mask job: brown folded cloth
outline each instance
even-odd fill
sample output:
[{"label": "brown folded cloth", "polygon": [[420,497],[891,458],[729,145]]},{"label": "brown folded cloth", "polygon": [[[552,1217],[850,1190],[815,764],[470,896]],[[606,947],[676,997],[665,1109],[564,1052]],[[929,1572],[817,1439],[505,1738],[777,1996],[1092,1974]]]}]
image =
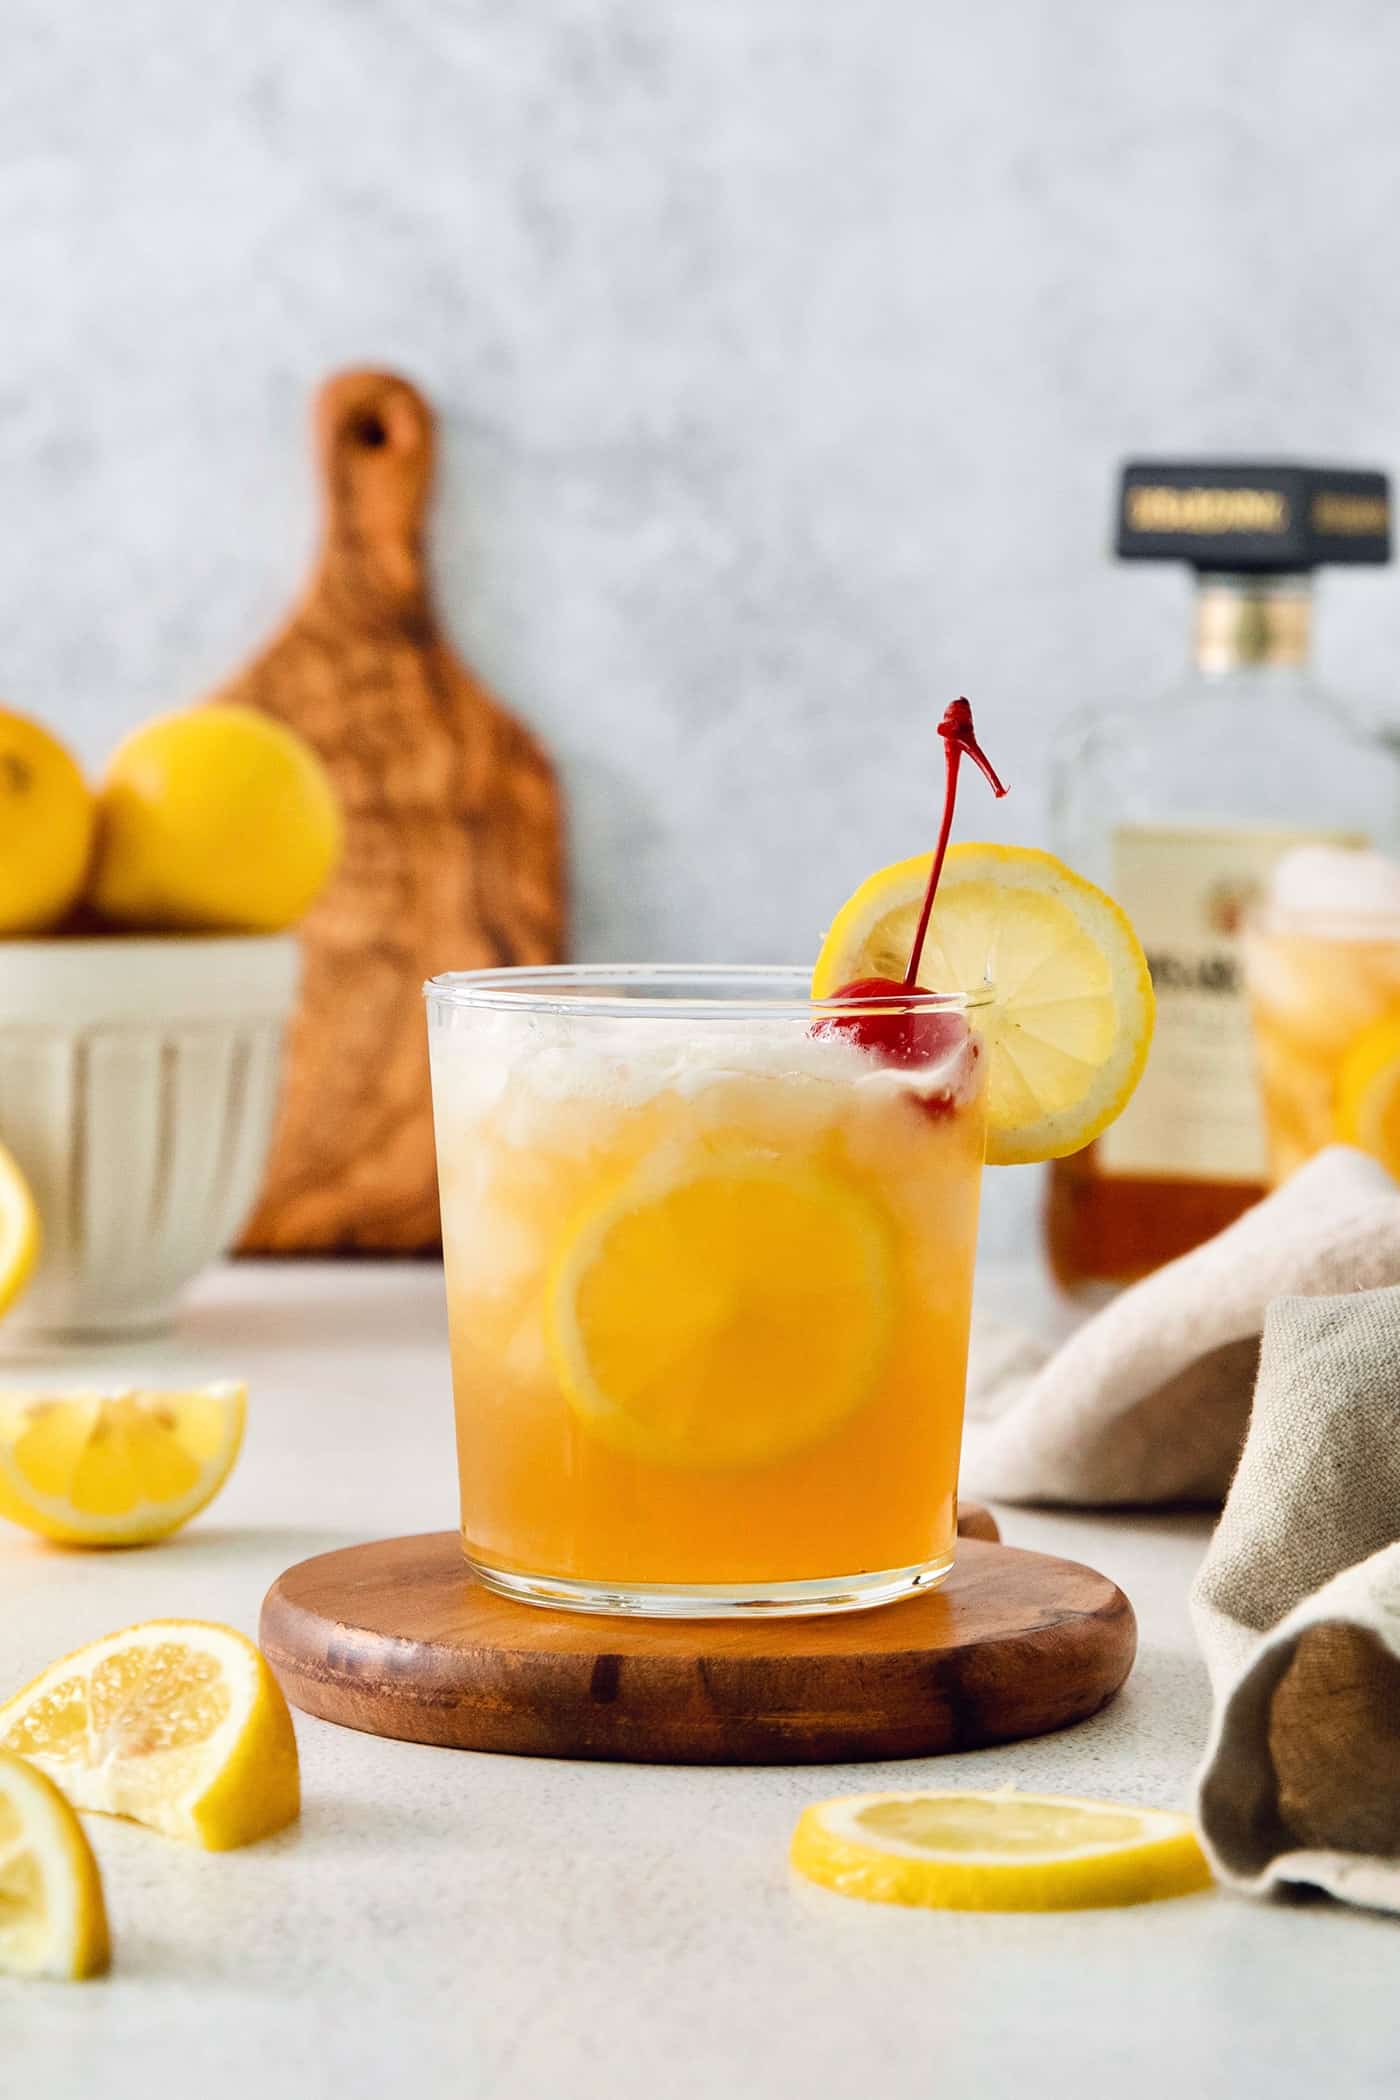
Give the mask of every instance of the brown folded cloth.
[{"label": "brown folded cloth", "polygon": [[1101,1506],[1223,1500],[1244,1440],[1266,1309],[1278,1297],[1307,1298],[1400,1283],[1400,1191],[1382,1165],[1352,1148],[1332,1147],[1218,1237],[1123,1293],[1055,1350],[1016,1335],[981,1336],[972,1371],[962,1477],[968,1493],[1001,1500]]},{"label": "brown folded cloth", "polygon": [[1192,1594],[1193,1615],[1217,1696],[1211,1738],[1199,1783],[1198,1811],[1203,1837],[1221,1878],[1256,1894],[1287,1884],[1309,1884],[1353,1903],[1400,1911],[1400,1287],[1348,1296],[1281,1300],[1269,1308],[1248,1436],[1229,1498]]}]

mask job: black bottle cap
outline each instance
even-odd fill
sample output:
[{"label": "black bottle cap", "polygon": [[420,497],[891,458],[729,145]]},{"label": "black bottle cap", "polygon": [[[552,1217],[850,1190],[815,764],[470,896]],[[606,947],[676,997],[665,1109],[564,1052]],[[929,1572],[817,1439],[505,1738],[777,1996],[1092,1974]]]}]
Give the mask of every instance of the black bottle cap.
[{"label": "black bottle cap", "polygon": [[1376,470],[1242,462],[1138,461],[1127,462],[1122,471],[1115,551],[1123,559],[1179,560],[1205,570],[1302,571],[1329,564],[1385,563],[1391,558],[1389,476]]}]

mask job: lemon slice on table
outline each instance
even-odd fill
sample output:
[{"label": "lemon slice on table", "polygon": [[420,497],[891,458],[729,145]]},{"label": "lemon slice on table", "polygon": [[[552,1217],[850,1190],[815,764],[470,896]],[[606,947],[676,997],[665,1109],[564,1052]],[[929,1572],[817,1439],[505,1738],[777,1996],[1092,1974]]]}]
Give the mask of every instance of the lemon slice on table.
[{"label": "lemon slice on table", "polygon": [[1075,1798],[1025,1793],[952,1792],[860,1793],[807,1807],[794,1830],[792,1863],[807,1878],[846,1896],[917,1907],[991,1911],[1046,1910],[1124,1905],[1187,1894],[1210,1886],[1211,1876],[1189,1819],[1182,1815]]},{"label": "lemon slice on table", "polygon": [[69,1394],[0,1393],[0,1515],[58,1543],[101,1546],[145,1543],[171,1534],[207,1505],[226,1481],[241,1447],[246,1413],[246,1387],[224,1383],[185,1391],[76,1392]]},{"label": "lemon slice on table", "polygon": [[547,1318],[551,1354],[570,1405],[587,1428],[619,1450],[664,1463],[718,1468],[760,1465],[828,1435],[867,1398],[881,1372],[894,1328],[896,1286],[892,1223],[874,1199],[836,1169],[736,1153],[685,1157],[644,1173],[580,1221],[569,1236],[552,1275]]},{"label": "lemon slice on table", "polygon": [[[1036,849],[967,842],[949,848],[918,975],[926,990],[974,992],[990,980],[995,998],[975,1018],[988,1052],[988,1160],[992,1164],[1019,1164],[1066,1156],[1095,1139],[1123,1109],[1143,1071],[1151,1039],[1154,1005],[1148,966],[1131,924],[1114,900],[1049,854]],[[882,869],[862,884],[839,913],[820,950],[812,981],[813,997],[825,1000],[861,978],[903,979],[933,858],[923,854]]]},{"label": "lemon slice on table", "polygon": [[0,1746],[46,1771],[76,1807],[125,1817],[212,1850],[230,1849],[272,1834],[299,1813],[299,1766],[294,1731],[283,1694],[259,1649],[242,1634],[227,1626],[187,1620],[157,1620],[110,1635],[53,1664],[0,1709]]},{"label": "lemon slice on table", "polygon": [[43,1773],[19,1757],[0,1751],[0,1973],[57,1979],[81,1979],[101,1973],[110,1961],[107,1922],[99,1870],[77,1816],[58,1788]]},{"label": "lemon slice on table", "polygon": [[0,1144],[0,1316],[18,1296],[28,1280],[37,1259],[40,1243],[40,1230],[37,1212],[28,1185],[8,1150]]},{"label": "lemon slice on table", "polygon": [[1390,1014],[1364,1030],[1349,1046],[1337,1075],[1333,1126],[1338,1139],[1362,1148],[1381,1161],[1393,1175],[1400,1179],[1400,1014]]}]

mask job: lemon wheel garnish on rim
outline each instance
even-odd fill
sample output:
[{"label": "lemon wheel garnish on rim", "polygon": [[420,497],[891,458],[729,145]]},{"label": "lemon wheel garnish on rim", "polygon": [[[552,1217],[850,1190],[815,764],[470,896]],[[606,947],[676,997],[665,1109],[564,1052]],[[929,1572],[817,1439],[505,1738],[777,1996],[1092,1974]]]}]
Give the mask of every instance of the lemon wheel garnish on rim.
[{"label": "lemon wheel garnish on rim", "polygon": [[548,1333],[556,1369],[576,1418],[607,1444],[655,1462],[716,1468],[749,1466],[776,1459],[831,1433],[869,1394],[883,1367],[894,1324],[895,1266],[891,1224],[874,1198],[835,1169],[737,1152],[674,1156],[651,1167],[576,1224],[559,1254],[549,1292]]},{"label": "lemon wheel garnish on rim", "polygon": [[99,1872],[86,1836],[71,1805],[50,1779],[22,1758],[0,1750],[0,1973],[76,1981],[105,1971],[109,1958],[108,1927]]},{"label": "lemon wheel garnish on rim", "polygon": [[[918,976],[925,989],[972,993],[991,983],[994,999],[977,1010],[974,1023],[988,1050],[988,1158],[992,1164],[1016,1164],[1067,1156],[1096,1138],[1123,1109],[1141,1075],[1150,1045],[1154,1007],[1147,962],[1129,921],[1112,898],[1042,850],[969,842],[948,849]],[[901,980],[910,956],[933,857],[925,854],[885,867],[862,884],[839,913],[820,951],[811,986],[815,999],[833,998],[845,985],[873,976]]]},{"label": "lemon wheel garnish on rim", "polygon": [[987,1911],[1027,1911],[1126,1905],[1192,1893],[1211,1885],[1210,1873],[1189,1819],[1182,1815],[1090,1800],[1028,1793],[931,1791],[923,1793],[872,1793],[832,1799],[807,1808],[797,1824],[790,1851],[793,1864],[804,1876],[840,1894],[906,1906]]},{"label": "lemon wheel garnish on rim", "polygon": [[1400,1177],[1400,1014],[1391,1014],[1370,1025],[1350,1044],[1337,1075],[1333,1130],[1340,1141],[1358,1146],[1379,1159],[1393,1175]]},{"label": "lemon wheel garnish on rim", "polygon": [[37,1259],[40,1243],[40,1230],[37,1212],[28,1185],[8,1150],[0,1144],[0,1316],[24,1289]]},{"label": "lemon wheel garnish on rim", "polygon": [[225,1383],[184,1391],[77,1392],[69,1394],[0,1392],[0,1515],[59,1543],[100,1546],[142,1544],[170,1534],[206,1506],[222,1486],[236,1460],[244,1430],[247,1390],[240,1384]]},{"label": "lemon wheel garnish on rim", "polygon": [[50,1776],[74,1806],[129,1818],[212,1850],[229,1849],[271,1834],[299,1813],[299,1766],[294,1732],[284,1696],[257,1646],[231,1627],[190,1620],[149,1621],[101,1639],[52,1665],[0,1709],[0,1747],[27,1759]]}]

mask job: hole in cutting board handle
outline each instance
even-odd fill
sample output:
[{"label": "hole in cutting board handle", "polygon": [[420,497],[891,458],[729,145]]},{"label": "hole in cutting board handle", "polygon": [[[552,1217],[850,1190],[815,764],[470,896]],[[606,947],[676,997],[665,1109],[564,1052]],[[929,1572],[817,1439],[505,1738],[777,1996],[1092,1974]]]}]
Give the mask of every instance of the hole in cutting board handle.
[{"label": "hole in cutting board handle", "polygon": [[352,425],[351,434],[356,443],[366,449],[381,449],[389,444],[389,432],[383,420],[377,412],[368,409]]}]

